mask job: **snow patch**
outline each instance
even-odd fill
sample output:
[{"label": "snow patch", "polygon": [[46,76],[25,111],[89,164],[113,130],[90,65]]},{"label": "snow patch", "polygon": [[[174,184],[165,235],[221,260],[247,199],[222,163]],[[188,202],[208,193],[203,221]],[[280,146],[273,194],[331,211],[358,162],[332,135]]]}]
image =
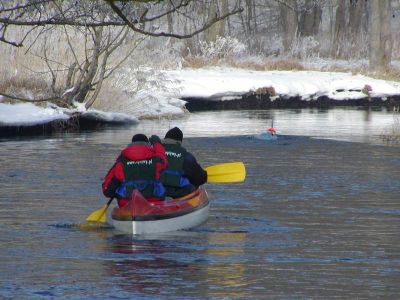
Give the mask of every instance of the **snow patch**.
[{"label": "snow patch", "polygon": [[269,87],[273,87],[277,95],[284,98],[295,97],[300,97],[304,100],[309,101],[321,96],[326,96],[334,100],[357,99],[366,97],[369,95],[362,91],[366,85],[370,86],[369,96],[374,97],[380,97],[384,98],[393,95],[400,95],[400,83],[375,79],[361,75],[352,75],[351,73],[333,72],[303,71],[257,71],[238,69],[233,69],[209,68],[211,69],[183,70],[163,71],[168,80],[166,83],[168,89],[175,91],[172,96],[178,98],[213,98],[216,94],[222,99],[226,100],[230,99],[234,100],[236,95],[254,91],[260,88]]},{"label": "snow patch", "polygon": [[7,126],[28,126],[45,124],[57,120],[69,120],[73,114],[82,113],[82,116],[100,121],[112,123],[138,123],[138,119],[135,117],[120,113],[105,112],[92,109],[85,111],[81,111],[82,108],[74,109],[64,109],[53,105],[45,108],[39,107],[31,103],[13,104],[8,104],[0,103],[0,125]]},{"label": "snow patch", "polygon": [[50,107],[42,108],[30,103],[15,104],[13,105],[8,104],[0,103],[0,124],[2,125],[19,126],[38,125],[47,123],[52,121],[59,120],[68,120],[69,116],[63,112],[59,110]]}]

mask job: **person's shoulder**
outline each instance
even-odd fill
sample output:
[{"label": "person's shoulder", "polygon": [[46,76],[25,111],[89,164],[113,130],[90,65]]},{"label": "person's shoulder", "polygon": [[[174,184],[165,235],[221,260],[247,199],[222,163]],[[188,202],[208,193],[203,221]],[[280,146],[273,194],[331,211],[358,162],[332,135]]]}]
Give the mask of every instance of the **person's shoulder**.
[{"label": "person's shoulder", "polygon": [[194,155],[190,152],[189,151],[185,151],[185,159],[189,161],[196,161],[196,159]]}]

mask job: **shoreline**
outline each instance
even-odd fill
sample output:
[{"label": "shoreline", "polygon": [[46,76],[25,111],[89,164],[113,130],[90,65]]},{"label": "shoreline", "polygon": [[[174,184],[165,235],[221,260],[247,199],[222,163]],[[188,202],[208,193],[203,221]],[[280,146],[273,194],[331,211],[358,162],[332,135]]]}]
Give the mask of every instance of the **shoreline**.
[{"label": "shoreline", "polygon": [[279,97],[277,98],[269,94],[264,94],[249,93],[235,97],[238,99],[230,100],[226,100],[215,98],[187,97],[181,99],[187,101],[186,108],[191,112],[213,110],[234,110],[247,109],[251,110],[264,109],[283,109],[306,108],[321,108],[326,109],[345,106],[354,107],[385,107],[391,110],[398,108],[400,105],[400,95],[388,96],[385,101],[381,98],[375,97],[366,97],[358,99],[336,100],[331,99],[326,96],[321,96],[314,100],[302,100],[300,96],[290,97]]},{"label": "shoreline", "polygon": [[0,138],[5,137],[31,136],[48,135],[57,133],[76,132],[91,130],[95,131],[110,127],[122,126],[133,123],[128,121],[112,122],[86,115],[75,114],[68,119],[60,119],[38,124],[16,125],[0,124]]},{"label": "shoreline", "polygon": [[[391,96],[386,99],[365,97],[360,99],[336,100],[332,100],[325,96],[320,97],[315,100],[301,100],[300,96],[287,98],[279,97],[274,97],[268,94],[261,94],[249,93],[235,97],[239,99],[227,100],[212,98],[202,98],[194,97],[182,98],[182,100],[187,101],[186,108],[190,113],[203,111],[242,110],[294,109],[316,108],[325,109],[331,109],[339,107],[378,108],[385,108],[388,110],[398,111],[400,104],[400,96]],[[124,126],[132,123],[127,121],[113,122],[107,121],[91,116],[87,116],[80,114],[75,114],[69,119],[59,119],[39,124],[16,125],[4,124],[0,124],[0,138],[7,137],[49,135],[57,133],[76,132],[91,130],[95,131],[104,129],[109,127]]]}]

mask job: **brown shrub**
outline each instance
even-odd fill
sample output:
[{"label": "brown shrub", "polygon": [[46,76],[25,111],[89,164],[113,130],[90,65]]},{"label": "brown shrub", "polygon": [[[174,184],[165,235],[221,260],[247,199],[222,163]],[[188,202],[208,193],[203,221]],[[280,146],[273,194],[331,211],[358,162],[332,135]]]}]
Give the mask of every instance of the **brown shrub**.
[{"label": "brown shrub", "polygon": [[[37,77],[31,78],[19,77],[15,76],[7,79],[3,79],[0,83],[0,92],[8,95],[17,97],[30,99],[33,97],[40,99],[40,98],[44,98],[51,97],[51,90],[45,80]],[[17,100],[6,97],[4,97],[4,102],[14,103],[19,100]]]},{"label": "brown shrub", "polygon": [[396,145],[400,144],[400,122],[399,107],[394,107],[394,112],[393,118],[394,116],[394,121],[391,128],[389,129],[384,133],[380,136],[382,140],[388,144],[395,145]]},{"label": "brown shrub", "polygon": [[257,70],[257,71],[278,70],[305,70],[304,66],[298,61],[293,59],[267,60],[261,62],[247,61],[248,60],[239,61],[229,58],[213,58],[213,59],[195,56],[187,56],[184,60],[183,66],[190,68],[200,68],[210,66],[226,66],[244,69]]}]

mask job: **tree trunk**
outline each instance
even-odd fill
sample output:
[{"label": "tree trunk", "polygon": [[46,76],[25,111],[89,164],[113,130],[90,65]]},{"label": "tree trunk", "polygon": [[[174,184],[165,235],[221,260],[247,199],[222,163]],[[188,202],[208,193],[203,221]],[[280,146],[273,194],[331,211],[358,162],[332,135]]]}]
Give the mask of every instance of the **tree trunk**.
[{"label": "tree trunk", "polygon": [[[169,14],[167,16],[168,32],[171,33],[174,31],[173,20],[172,16],[173,15]],[[168,9],[172,9],[173,7],[172,3],[170,3],[167,5]]]},{"label": "tree trunk", "polygon": [[349,13],[350,11],[349,20],[350,40],[354,43],[358,40],[358,36],[361,34],[363,27],[363,20],[365,20],[366,2],[367,1],[357,0],[351,0],[350,3],[350,8]]},{"label": "tree trunk", "polygon": [[[229,17],[220,21],[216,24],[219,28],[219,36],[223,37],[225,34],[226,25],[228,21]],[[221,2],[221,15],[224,15],[228,13],[229,11],[229,5],[228,0],[220,0]]]},{"label": "tree trunk", "polygon": [[387,67],[391,60],[392,46],[392,40],[390,28],[389,14],[390,10],[390,0],[380,0],[378,1],[370,1],[370,29],[369,58],[369,66],[371,70],[375,71],[379,71],[383,70]]},{"label": "tree trunk", "polygon": [[345,39],[346,20],[345,16],[346,10],[345,11],[346,6],[344,0],[338,0],[337,2],[337,6],[335,14],[335,19],[333,36],[332,43],[332,56],[336,57],[340,57],[343,53],[343,46]]},{"label": "tree trunk", "polygon": [[253,10],[253,5],[252,0],[246,0],[245,3],[246,10],[245,11],[247,12],[246,17],[246,31],[249,36],[253,31],[252,28]]},{"label": "tree trunk", "polygon": [[[206,32],[206,40],[209,42],[215,42],[219,36],[223,37],[225,34],[225,23],[226,19],[219,21],[210,27]],[[208,22],[214,18],[218,15],[222,15],[228,11],[228,4],[227,0],[220,0],[218,1],[212,1],[209,12],[208,17]]]},{"label": "tree trunk", "polygon": [[299,34],[302,36],[314,36],[318,34],[319,28],[321,22],[322,10],[319,4],[314,2],[313,0],[306,0],[304,7],[301,14],[300,21],[300,26]]},{"label": "tree trunk", "polygon": [[297,34],[298,27],[297,10],[297,0],[287,0],[280,3],[280,7],[281,23],[283,31],[283,45],[285,51],[290,51],[294,40]]}]

